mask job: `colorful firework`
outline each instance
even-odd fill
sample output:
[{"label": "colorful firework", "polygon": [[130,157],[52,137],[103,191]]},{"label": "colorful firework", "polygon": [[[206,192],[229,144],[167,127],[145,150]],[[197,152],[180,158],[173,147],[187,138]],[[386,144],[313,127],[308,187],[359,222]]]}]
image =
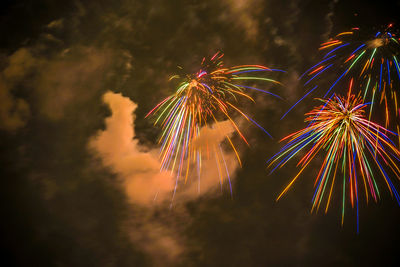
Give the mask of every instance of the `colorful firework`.
[{"label": "colorful firework", "polygon": [[[300,77],[304,86],[308,86],[317,82],[322,78],[332,74],[335,80],[329,86],[323,98],[330,97],[333,92],[339,93],[337,89],[344,88],[339,85],[341,81],[347,83],[352,79],[356,81],[360,86],[361,94],[365,102],[371,102],[369,114],[377,110],[376,105],[381,103],[385,108],[385,127],[390,126],[391,115],[397,120],[400,115],[398,98],[400,85],[400,68],[398,59],[400,52],[400,46],[399,39],[393,31],[393,25],[389,24],[386,28],[372,36],[366,36],[360,32],[359,28],[354,28],[350,31],[340,33],[328,41],[321,44],[319,50],[325,52],[320,62],[310,68]],[[311,93],[315,88],[307,91],[307,93]],[[398,123],[396,123],[397,131],[399,132]]]},{"label": "colorful firework", "polygon": [[346,191],[349,195],[351,206],[357,208],[357,231],[358,229],[358,202],[361,191],[365,191],[365,198],[367,202],[371,198],[376,201],[379,199],[378,185],[372,170],[376,168],[381,173],[390,192],[400,205],[400,197],[384,167],[388,167],[394,175],[400,178],[400,171],[398,164],[400,152],[394,145],[387,135],[394,133],[367,119],[365,113],[368,104],[363,103],[362,97],[351,94],[351,82],[347,97],[340,97],[335,94],[329,99],[321,100],[324,104],[307,113],[305,122],[309,122],[307,127],[282,139],[289,141],[270,161],[270,166],[275,166],[272,171],[283,166],[292,158],[304,149],[309,148],[297,165],[302,168],[277,198],[277,201],[287,192],[303,171],[317,155],[321,151],[325,156],[323,162],[315,181],[314,185],[316,189],[312,201],[312,211],[318,210],[322,202],[326,200],[325,212],[327,212],[331,199],[334,187],[337,183],[338,169],[342,174],[342,225],[343,223],[346,199],[345,200]]},{"label": "colorful firework", "polygon": [[[236,105],[240,98],[247,99],[254,102],[254,99],[245,91],[254,90],[280,97],[272,93],[255,87],[241,84],[241,82],[271,82],[279,85],[277,81],[261,76],[267,72],[278,71],[259,65],[245,65],[228,68],[223,67],[222,54],[218,52],[209,60],[203,59],[200,69],[197,73],[185,76],[174,94],[166,98],[148,113],[146,117],[152,114],[156,114],[155,125],[161,125],[162,133],[159,139],[161,146],[161,170],[177,171],[177,181],[184,174],[186,183],[191,164],[197,165],[198,176],[200,176],[202,156],[212,154],[215,158],[222,184],[222,169],[225,169],[229,180],[229,174],[221,147],[217,144],[196,145],[194,141],[200,139],[201,127],[207,127],[212,124],[218,127],[218,121],[227,119],[244,142],[249,144],[232,117],[232,112],[236,112],[268,134],[266,130],[244,112]],[[229,135],[225,132],[226,139],[236,155],[239,165],[241,162],[238,153]],[[170,79],[182,77],[175,75]]]}]

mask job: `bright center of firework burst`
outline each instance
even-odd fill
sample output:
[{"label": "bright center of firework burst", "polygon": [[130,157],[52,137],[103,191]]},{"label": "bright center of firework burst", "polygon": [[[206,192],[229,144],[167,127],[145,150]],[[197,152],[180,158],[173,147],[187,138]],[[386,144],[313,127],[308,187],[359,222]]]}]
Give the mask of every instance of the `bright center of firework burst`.
[{"label": "bright center of firework burst", "polygon": [[344,120],[346,124],[350,124],[352,119],[352,115],[350,111],[346,111],[344,115]]},{"label": "bright center of firework burst", "polygon": [[377,38],[375,39],[374,39],[368,42],[368,47],[371,48],[377,48],[382,46],[386,44],[387,44],[388,40],[385,38]]},{"label": "bright center of firework burst", "polygon": [[189,89],[196,88],[198,85],[198,81],[194,79],[189,83]]},{"label": "bright center of firework burst", "polygon": [[377,36],[375,37],[378,37],[368,42],[367,43],[369,48],[378,48],[389,44],[392,38],[392,34],[388,32],[386,32],[384,33],[379,35],[379,37]]},{"label": "bright center of firework burst", "polygon": [[382,37],[380,39],[381,46],[383,46],[389,44],[391,38],[390,36],[386,34],[387,35],[385,35]]}]

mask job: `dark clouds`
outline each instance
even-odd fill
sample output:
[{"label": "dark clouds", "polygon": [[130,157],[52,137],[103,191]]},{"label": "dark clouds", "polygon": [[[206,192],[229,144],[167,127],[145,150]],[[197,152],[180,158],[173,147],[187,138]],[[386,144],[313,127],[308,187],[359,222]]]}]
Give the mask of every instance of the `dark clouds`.
[{"label": "dark clouds", "polygon": [[370,17],[377,3],[356,1],[225,1],[75,1],[59,2],[44,0],[7,2],[1,14],[0,114],[2,205],[4,218],[2,222],[4,250],[15,264],[34,266],[159,266],[164,264],[189,266],[344,265],[392,263],[397,258],[398,209],[385,194],[383,203],[361,208],[361,236],[355,236],[354,213],[349,209],[344,228],[340,230],[336,206],[326,216],[309,214],[313,172],[309,171],[294,189],[279,203],[274,202],[275,197],[293,173],[294,163],[271,177],[265,169],[265,160],[279,149],[278,138],[303,126],[303,113],[308,106],[300,107],[283,121],[278,120],[290,104],[255,95],[259,105],[246,107],[277,139],[271,140],[255,128],[242,124],[252,147],[239,145],[244,165],[235,175],[232,201],[228,190],[209,192],[187,202],[188,197],[170,210],[166,204],[149,208],[131,202],[117,171],[96,157],[88,147],[89,141],[107,128],[105,120],[113,111],[101,100],[105,92],[121,93],[138,105],[135,111],[134,144],[141,154],[155,150],[158,131],[144,116],[147,111],[172,90],[173,84],[168,83],[168,77],[177,70],[177,64],[193,71],[203,57],[220,49],[225,52],[226,65],[253,63],[289,70],[278,78],[287,86],[273,89],[292,101],[302,94],[296,81],[297,75],[313,62],[319,42],[331,33],[353,26],[369,25],[391,18],[398,5],[390,7],[379,5],[375,17]]}]

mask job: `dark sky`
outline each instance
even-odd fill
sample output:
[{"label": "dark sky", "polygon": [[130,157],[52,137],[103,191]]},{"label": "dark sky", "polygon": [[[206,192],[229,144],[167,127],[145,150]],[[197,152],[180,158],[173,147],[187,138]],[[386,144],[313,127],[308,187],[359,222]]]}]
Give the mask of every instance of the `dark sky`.
[{"label": "dark sky", "polygon": [[[393,22],[399,27],[400,1],[300,0],[212,0],[208,1],[118,0],[57,1],[45,0],[7,0],[0,3],[0,148],[1,242],[4,266],[359,266],[397,266],[399,261],[400,208],[384,189],[380,203],[360,204],[360,235],[356,234],[354,209],[347,208],[344,227],[340,227],[340,201],[336,198],[327,214],[310,212],[313,191],[312,184],[320,162],[316,161],[281,201],[275,203],[275,198],[296,171],[295,161],[270,176],[265,163],[280,147],[278,140],[289,133],[304,127],[304,113],[315,105],[314,99],[308,99],[284,120],[278,120],[292,103],[304,93],[296,81],[299,74],[316,61],[319,43],[337,33],[353,27],[374,30]],[[194,72],[203,56],[209,56],[219,50],[225,53],[225,65],[260,64],[288,71],[276,76],[286,86],[272,89],[287,99],[283,102],[255,94],[258,104],[245,106],[258,122],[267,128],[275,138],[271,140],[256,128],[245,126],[244,131],[250,139],[250,148],[237,141],[244,167],[233,170],[233,200],[227,188],[222,191],[210,189],[198,196],[186,191],[169,210],[170,194],[163,203],[150,204],[140,198],[147,193],[147,182],[130,184],[127,177],[138,180],[154,176],[149,162],[157,148],[156,140],[160,130],[143,116],[175,88],[167,80],[180,66]],[[101,100],[107,91],[119,101],[115,109],[136,105],[133,132],[135,155],[126,165],[115,167],[115,161],[105,163],[105,156],[93,151],[92,141],[109,126],[105,120],[111,115],[113,107]],[[108,146],[118,151],[121,142],[116,140]],[[138,167],[143,159],[145,167]]]}]

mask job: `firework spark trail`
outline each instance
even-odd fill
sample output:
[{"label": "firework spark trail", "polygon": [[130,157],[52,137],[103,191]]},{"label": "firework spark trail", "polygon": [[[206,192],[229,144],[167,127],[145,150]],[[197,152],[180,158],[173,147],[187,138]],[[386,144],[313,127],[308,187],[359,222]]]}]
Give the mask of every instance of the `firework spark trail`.
[{"label": "firework spark trail", "polygon": [[[236,132],[247,145],[248,142],[232,118],[233,114],[238,114],[262,130],[270,136],[268,132],[236,105],[242,99],[247,99],[256,102],[246,91],[256,91],[279,97],[279,96],[268,91],[255,87],[241,84],[241,82],[265,82],[279,84],[280,83],[263,75],[268,72],[281,71],[258,65],[245,65],[228,68],[223,67],[222,54],[218,52],[209,60],[203,58],[200,69],[197,73],[183,77],[183,81],[179,85],[175,93],[165,99],[153,108],[146,116],[156,115],[155,124],[161,126],[162,132],[159,141],[161,145],[161,170],[170,170],[172,173],[176,171],[177,178],[174,194],[180,177],[184,175],[186,183],[191,165],[197,165],[197,172],[200,180],[202,157],[210,158],[210,152],[215,159],[222,187],[222,172],[225,168],[231,190],[230,178],[227,166],[219,144],[210,143],[205,145],[197,145],[195,141],[200,138],[201,129],[212,125],[218,129],[218,120],[228,120]],[[233,150],[240,166],[241,162],[239,155],[229,135],[225,134],[226,139]],[[170,79],[182,78],[176,75]]]},{"label": "firework spark trail", "polygon": [[399,158],[400,152],[386,134],[397,135],[392,132],[366,118],[366,109],[369,104],[363,103],[362,97],[351,94],[351,85],[346,98],[335,95],[329,99],[319,99],[325,104],[307,113],[305,121],[310,123],[306,128],[291,134],[281,140],[288,140],[286,145],[270,160],[269,167],[275,166],[272,171],[283,166],[292,158],[301,151],[307,149],[306,153],[299,161],[297,166],[302,168],[276,199],[279,200],[290,188],[313,159],[320,153],[325,155],[322,165],[314,183],[315,190],[312,202],[312,211],[319,209],[322,202],[326,201],[325,212],[329,209],[334,185],[337,184],[338,172],[342,172],[343,176],[342,199],[342,225],[343,223],[346,200],[346,191],[352,207],[356,206],[357,212],[357,231],[358,229],[358,208],[359,196],[363,189],[367,203],[371,197],[376,202],[379,198],[379,189],[372,168],[373,163],[382,175],[391,194],[400,205],[400,197],[384,167],[388,168],[400,180]]},{"label": "firework spark trail", "polygon": [[340,33],[330,40],[320,45],[319,51],[326,51],[320,62],[316,64],[301,75],[299,79],[303,80],[304,86],[311,85],[319,82],[324,78],[326,74],[338,74],[329,87],[324,96],[325,99],[332,92],[337,92],[336,88],[343,87],[339,84],[346,83],[353,78],[360,86],[359,90],[362,92],[364,102],[371,102],[369,113],[378,112],[377,105],[384,105],[385,127],[393,126],[398,129],[399,121],[399,113],[398,99],[400,84],[400,69],[398,58],[400,51],[400,39],[393,31],[393,25],[389,24],[386,28],[372,36],[364,37],[360,32],[359,28],[354,28],[350,31]]}]

